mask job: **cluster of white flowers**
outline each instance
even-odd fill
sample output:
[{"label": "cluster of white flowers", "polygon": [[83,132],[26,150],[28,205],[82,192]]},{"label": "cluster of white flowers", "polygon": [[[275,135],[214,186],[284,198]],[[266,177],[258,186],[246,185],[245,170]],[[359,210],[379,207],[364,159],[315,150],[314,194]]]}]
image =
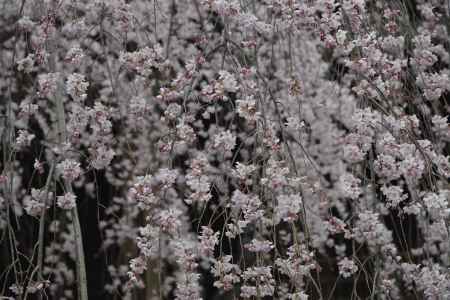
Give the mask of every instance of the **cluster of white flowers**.
[{"label": "cluster of white flowers", "polygon": [[272,158],[270,158],[267,165],[266,172],[267,175],[261,179],[261,184],[266,185],[275,190],[280,189],[287,185],[288,185],[288,175],[290,171],[288,167],[284,166],[284,161],[278,161]]},{"label": "cluster of white flowers", "polygon": [[369,246],[374,247],[384,247],[389,245],[392,241],[392,234],[380,220],[379,214],[368,211],[359,214],[358,219],[353,229],[355,239],[361,243],[366,242]]},{"label": "cluster of white flowers", "polygon": [[170,208],[166,210],[161,210],[157,216],[156,216],[154,221],[156,225],[160,227],[163,232],[175,236],[178,232],[179,228],[181,225],[181,220],[180,220],[183,212],[181,210],[174,208]]},{"label": "cluster of white flowers", "polygon": [[144,272],[147,268],[147,264],[146,260],[142,257],[139,256],[139,257],[131,259],[130,262],[130,267],[132,271],[128,272],[129,279],[135,284],[142,287],[143,283],[141,281],[137,276],[143,274]]},{"label": "cluster of white flowers", "polygon": [[[159,228],[153,226],[149,224],[145,226],[140,228],[139,233],[141,234],[136,238],[137,242],[137,245],[142,255],[147,258],[151,258],[157,256],[157,246],[156,241],[158,241],[160,231]],[[133,271],[134,269],[132,266],[131,268]],[[142,274],[139,271],[138,274]]]},{"label": "cluster of white flowers", "polygon": [[423,94],[425,98],[432,101],[437,100],[441,97],[444,92],[450,91],[450,79],[448,73],[425,73],[420,77],[418,77],[416,82],[418,86],[423,88]]},{"label": "cluster of white flowers", "polygon": [[236,146],[236,138],[231,131],[227,130],[228,131],[222,131],[215,135],[214,138],[213,149],[216,149],[225,155],[226,157],[231,156],[231,152]]},{"label": "cluster of white flowers", "polygon": [[174,253],[178,265],[181,269],[181,272],[178,273],[177,278],[175,294],[176,299],[185,300],[198,300],[202,299],[200,296],[199,275],[196,271],[198,264],[196,263],[197,257],[195,249],[196,244],[195,244],[188,240],[182,240],[174,242]]},{"label": "cluster of white flowers", "polygon": [[[273,279],[271,267],[269,266],[262,267],[254,267],[248,268],[243,272],[242,277],[245,283],[241,288],[241,292],[240,296],[244,298],[250,298],[258,296],[261,297],[269,296],[273,296],[275,288],[275,280]],[[250,285],[252,283],[255,285]]]},{"label": "cluster of white flowers", "polygon": [[252,222],[256,221],[262,217],[265,211],[261,209],[261,201],[257,195],[245,194],[238,190],[236,190],[231,197],[231,201],[233,205],[232,208],[238,210],[242,210],[245,221]]},{"label": "cluster of white flowers", "polygon": [[240,282],[240,276],[241,271],[238,265],[231,263],[232,259],[232,255],[225,255],[214,261],[214,263],[211,269],[211,273],[215,276],[217,280],[213,283],[215,287],[223,289],[227,291],[231,290],[236,284]]},{"label": "cluster of white flowers", "polygon": [[252,242],[243,246],[251,252],[269,253],[274,247],[272,242],[266,240],[262,241],[254,239],[251,241]]},{"label": "cluster of white flowers", "polygon": [[110,149],[103,145],[102,145],[93,150],[93,154],[94,152],[94,157],[92,160],[92,166],[97,170],[106,168],[111,162],[114,157],[115,153],[114,150]]},{"label": "cluster of white flowers", "polygon": [[317,263],[314,258],[315,256],[313,252],[308,250],[304,245],[293,245],[288,248],[287,254],[287,258],[278,258],[275,262],[279,269],[281,273],[288,276],[293,280],[301,280],[305,276],[309,276],[311,271],[317,269]]},{"label": "cluster of white flowers", "polygon": [[254,96],[248,96],[243,99],[236,100],[237,108],[237,113],[243,118],[250,122],[254,122],[259,119],[259,114],[257,110],[256,101],[253,97]]},{"label": "cluster of white flowers", "polygon": [[162,47],[157,43],[153,48],[145,47],[138,51],[130,53],[126,53],[124,52],[120,54],[119,62],[126,65],[129,68],[135,71],[139,74],[143,76],[147,76],[152,74],[154,68],[161,68],[164,64],[163,51]]},{"label": "cluster of white flowers", "polygon": [[214,251],[215,246],[218,244],[218,240],[219,232],[214,232],[211,228],[204,226],[202,226],[202,233],[200,237],[199,236],[200,244],[200,253],[205,257],[213,257]]},{"label": "cluster of white flowers", "polygon": [[353,175],[350,173],[346,173],[341,176],[339,180],[339,188],[341,192],[343,197],[346,197],[354,200],[358,198],[362,192],[361,187],[360,189],[361,180],[357,178]]},{"label": "cluster of white flowers", "polygon": [[39,216],[46,207],[46,199],[52,197],[52,194],[44,190],[41,190],[32,188],[31,191],[31,196],[24,199],[24,208],[27,213],[28,214],[35,217]]},{"label": "cluster of white flowers", "polygon": [[150,207],[158,202],[158,199],[154,193],[153,189],[154,181],[154,177],[150,175],[141,176],[137,177],[135,182],[132,187],[129,191],[129,197],[131,201],[136,201],[139,207],[143,209],[149,209]]},{"label": "cluster of white flowers", "polygon": [[351,276],[357,272],[358,270],[358,268],[354,261],[349,259],[346,257],[345,257],[339,261],[338,264],[339,269],[339,273],[342,277],[347,278]]},{"label": "cluster of white flowers", "polygon": [[30,146],[30,145],[34,138],[35,140],[35,135],[28,132],[29,131],[23,130],[19,130],[18,133],[17,137],[15,141],[14,145],[17,150],[21,150],[25,148]]},{"label": "cluster of white flowers", "polygon": [[58,73],[48,73],[46,74],[40,74],[38,77],[39,91],[39,95],[42,97],[51,97],[55,93],[58,88],[58,84],[60,79],[60,74]]},{"label": "cluster of white flowers", "polygon": [[79,66],[83,61],[85,57],[84,51],[79,47],[77,46],[70,48],[67,52],[65,57],[65,61],[75,66]]},{"label": "cluster of white flowers", "polygon": [[93,108],[89,110],[88,114],[91,118],[92,122],[91,121],[90,125],[93,131],[93,135],[101,139],[101,137],[106,136],[111,133],[112,127],[112,123],[110,119],[111,117],[111,110],[100,102],[96,102]]},{"label": "cluster of white flowers", "polygon": [[74,101],[80,102],[84,101],[87,97],[86,93],[89,86],[89,84],[86,80],[84,75],[76,73],[73,73],[68,76],[66,84],[66,89],[67,93],[71,96]]},{"label": "cluster of white flowers", "polygon": [[57,205],[61,208],[67,210],[68,210],[72,209],[76,207],[76,195],[72,193],[67,193],[65,194],[57,197]]},{"label": "cluster of white flowers", "polygon": [[202,94],[205,102],[213,102],[217,100],[223,100],[225,101],[229,99],[227,93],[234,93],[238,91],[239,85],[234,75],[227,71],[223,70],[219,72],[219,78],[212,83],[207,85],[203,86],[202,90]]},{"label": "cluster of white flowers", "polygon": [[238,162],[235,167],[236,168],[232,170],[233,175],[240,179],[241,181],[247,185],[250,185],[252,181],[250,177],[257,170],[256,166],[252,164],[246,165],[239,162]]},{"label": "cluster of white flowers", "polygon": [[431,217],[436,218],[447,218],[450,214],[450,210],[448,200],[449,191],[441,190],[439,194],[434,193],[430,192],[425,194],[423,197],[423,201],[424,205]]},{"label": "cluster of white flowers", "polygon": [[70,182],[71,182],[77,179],[81,176],[82,172],[82,170],[80,166],[80,163],[74,160],[70,159],[65,159],[65,160],[61,162],[57,165],[57,169],[63,178],[64,179]]},{"label": "cluster of white flowers", "polygon": [[400,203],[408,199],[408,195],[404,193],[404,192],[403,188],[397,185],[393,185],[389,186],[383,185],[381,188],[382,193],[385,195],[388,202],[387,205],[389,207],[398,207]]},{"label": "cluster of white flowers", "polygon": [[69,119],[66,125],[67,131],[69,135],[71,142],[76,143],[81,139],[83,133],[84,133],[89,122],[89,116],[87,111],[78,105],[74,105],[71,112],[69,115]]},{"label": "cluster of white flowers", "polygon": [[301,210],[302,204],[302,197],[298,194],[292,194],[290,195],[286,194],[282,194],[277,197],[277,204],[275,208],[275,219],[276,217],[275,223],[279,223],[282,220],[286,222],[292,222],[296,221]]},{"label": "cluster of white flowers", "polygon": [[189,172],[186,176],[186,183],[193,192],[185,201],[188,203],[197,202],[205,202],[210,200],[212,196],[210,192],[211,186],[211,181],[208,175],[209,162],[206,156],[200,155],[191,161]]}]

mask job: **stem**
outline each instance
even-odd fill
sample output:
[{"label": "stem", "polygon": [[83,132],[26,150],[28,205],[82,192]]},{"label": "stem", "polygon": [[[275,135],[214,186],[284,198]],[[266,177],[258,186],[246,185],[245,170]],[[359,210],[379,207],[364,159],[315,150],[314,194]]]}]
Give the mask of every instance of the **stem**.
[{"label": "stem", "polygon": [[[35,268],[32,272],[30,276],[30,282],[34,276],[35,273],[39,271],[39,269],[38,271],[39,266]],[[23,300],[26,300],[28,296],[29,292],[29,290],[27,287],[25,290],[25,294]]]},{"label": "stem", "polygon": [[[40,219],[39,227],[38,242],[38,250],[37,265],[36,269],[38,280],[43,280],[43,276],[42,272],[43,266],[44,244],[45,222],[46,208],[48,198],[50,182],[54,172],[55,162],[52,162],[46,182],[45,187],[45,191],[46,195],[44,201],[44,208],[41,214]],[[42,299],[42,293],[39,293],[39,299]],[[32,280],[33,276],[32,274],[31,278]],[[34,270],[33,273],[34,275]]]},{"label": "stem", "polygon": [[74,232],[75,235],[76,253],[77,279],[78,290],[79,296],[78,294],[78,299],[83,300],[88,300],[87,285],[87,281],[85,265],[84,251],[83,247],[82,236],[77,207],[74,207],[71,212],[73,220]]},{"label": "stem", "polygon": [[45,200],[45,206],[40,217],[39,229],[38,244],[38,256],[37,261],[38,267],[37,271],[39,280],[42,280],[43,276],[42,275],[43,257],[44,249],[44,238],[45,222],[46,206],[48,198],[48,193],[50,182],[54,169],[55,163],[52,163],[47,179],[45,187],[45,191],[46,195]]},{"label": "stem", "polygon": [[[82,236],[79,218],[77,209],[77,205],[71,210],[72,219],[74,230],[75,247],[76,259],[77,279],[78,297],[79,300],[88,300],[87,285],[87,279],[85,265],[85,261],[83,245]],[[59,131],[60,142],[61,146],[67,139],[64,107],[62,94],[58,97],[55,97],[56,106],[57,106],[58,131]],[[73,193],[72,184],[68,181],[64,179],[64,185],[67,192]],[[60,91],[62,87],[58,87],[58,91]]]}]

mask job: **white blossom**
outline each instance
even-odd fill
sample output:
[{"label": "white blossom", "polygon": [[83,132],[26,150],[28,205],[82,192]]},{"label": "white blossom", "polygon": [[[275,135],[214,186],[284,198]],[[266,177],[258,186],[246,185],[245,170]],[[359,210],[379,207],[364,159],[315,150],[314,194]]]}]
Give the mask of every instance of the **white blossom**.
[{"label": "white blossom", "polygon": [[76,196],[72,193],[67,193],[62,196],[58,196],[57,199],[57,205],[61,208],[67,210],[68,210],[72,209],[76,207]]},{"label": "white blossom", "polygon": [[66,86],[67,93],[71,96],[74,101],[80,102],[84,101],[87,97],[87,90],[89,86],[89,84],[86,80],[83,74],[74,73],[69,75],[67,79]]},{"label": "white blossom", "polygon": [[64,179],[70,182],[75,180],[81,176],[82,170],[80,166],[80,163],[74,160],[69,159],[65,159],[65,160],[61,162],[57,165],[57,169],[61,175]]},{"label": "white blossom", "polygon": [[358,271],[358,267],[353,260],[351,260],[346,257],[345,257],[338,262],[339,271],[339,274],[345,278],[347,278],[351,276],[357,272]]}]

